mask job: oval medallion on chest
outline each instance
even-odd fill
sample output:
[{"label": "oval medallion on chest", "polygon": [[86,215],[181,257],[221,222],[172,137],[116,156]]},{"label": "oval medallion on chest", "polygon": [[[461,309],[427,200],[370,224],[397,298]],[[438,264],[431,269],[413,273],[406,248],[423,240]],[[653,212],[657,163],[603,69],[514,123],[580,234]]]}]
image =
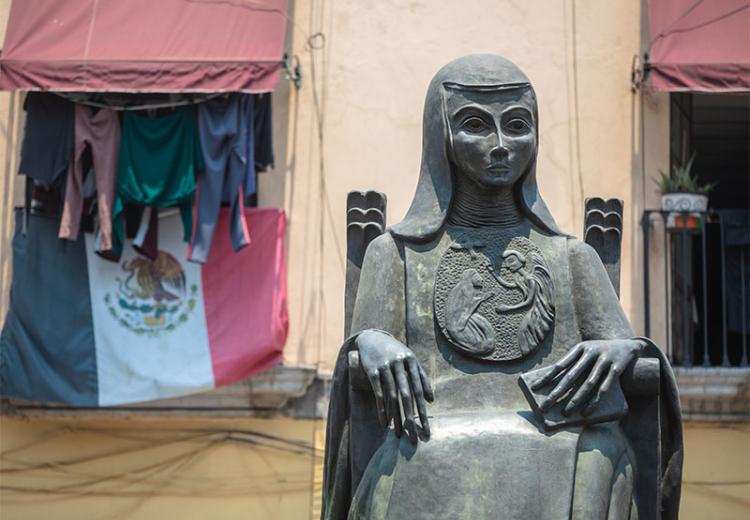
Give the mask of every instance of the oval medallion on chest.
[{"label": "oval medallion on chest", "polygon": [[495,361],[508,361],[522,358],[538,348],[552,328],[554,317],[554,285],[545,259],[540,249],[530,240],[522,236],[512,236],[512,230],[490,229],[463,229],[451,233],[452,241],[438,265],[434,291],[434,307],[436,320],[443,334],[450,343],[461,352],[480,359]]}]

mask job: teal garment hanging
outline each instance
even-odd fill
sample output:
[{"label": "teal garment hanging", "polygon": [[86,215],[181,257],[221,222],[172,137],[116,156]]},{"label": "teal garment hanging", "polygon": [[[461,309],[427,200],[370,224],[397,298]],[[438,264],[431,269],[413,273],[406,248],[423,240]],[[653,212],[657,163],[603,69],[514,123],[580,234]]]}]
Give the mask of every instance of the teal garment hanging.
[{"label": "teal garment hanging", "polygon": [[184,240],[189,242],[192,225],[192,207],[196,175],[204,168],[200,150],[195,107],[181,108],[166,116],[150,119],[134,112],[124,112],[123,117],[118,172],[117,192],[113,220],[113,253],[119,259],[125,239],[124,203],[133,203],[159,208],[176,206],[180,208],[184,232]]}]

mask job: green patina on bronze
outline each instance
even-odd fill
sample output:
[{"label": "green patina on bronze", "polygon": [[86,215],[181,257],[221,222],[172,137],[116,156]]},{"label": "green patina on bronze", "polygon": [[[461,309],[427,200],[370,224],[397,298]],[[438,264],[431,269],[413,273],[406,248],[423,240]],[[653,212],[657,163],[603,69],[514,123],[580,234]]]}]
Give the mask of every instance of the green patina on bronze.
[{"label": "green patina on bronze", "polygon": [[347,234],[347,336],[336,363],[328,417],[322,519],[405,519],[677,519],[682,455],[679,407],[672,371],[657,347],[647,338],[635,338],[598,252],[559,230],[537,189],[538,109],[530,81],[513,63],[494,55],[472,55],[453,61],[439,71],[428,88],[424,111],[422,163],[415,197],[404,220],[383,232],[385,200],[370,192],[350,195]]}]

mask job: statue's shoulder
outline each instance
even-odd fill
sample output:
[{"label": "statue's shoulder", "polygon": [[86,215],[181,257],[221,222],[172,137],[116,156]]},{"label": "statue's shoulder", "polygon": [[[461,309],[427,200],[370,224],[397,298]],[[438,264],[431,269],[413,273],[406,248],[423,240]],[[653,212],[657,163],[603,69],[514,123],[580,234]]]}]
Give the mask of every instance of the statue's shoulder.
[{"label": "statue's shoulder", "polygon": [[384,232],[372,240],[369,245],[368,250],[371,248],[375,250],[393,249],[397,249],[397,243],[402,241],[398,238],[391,232],[390,228],[387,228]]},{"label": "statue's shoulder", "polygon": [[596,251],[589,244],[574,237],[566,237],[566,245],[569,257],[573,261],[578,264],[586,264],[592,262],[600,264],[602,263]]},{"label": "statue's shoulder", "polygon": [[365,262],[375,262],[382,267],[384,262],[394,262],[401,259],[401,255],[400,251],[401,247],[400,239],[396,238],[388,229],[386,231],[372,240],[367,247],[365,254]]},{"label": "statue's shoulder", "polygon": [[572,277],[574,284],[579,290],[587,293],[604,288],[611,289],[611,282],[608,276],[601,258],[595,249],[590,245],[572,237],[567,239],[568,256],[570,273]]},{"label": "statue's shoulder", "polygon": [[588,244],[573,236],[567,235],[557,235],[543,234],[532,240],[540,245],[545,253],[550,253],[553,259],[557,259],[562,262],[574,271],[580,266],[584,268],[591,265],[592,263],[601,264],[600,258],[597,252]]}]

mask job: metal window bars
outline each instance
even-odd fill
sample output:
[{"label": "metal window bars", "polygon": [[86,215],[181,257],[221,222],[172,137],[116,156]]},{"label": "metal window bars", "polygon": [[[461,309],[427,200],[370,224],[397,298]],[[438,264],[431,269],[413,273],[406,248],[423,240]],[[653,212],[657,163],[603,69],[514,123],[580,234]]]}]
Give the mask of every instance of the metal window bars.
[{"label": "metal window bars", "polygon": [[[641,223],[643,235],[643,259],[644,325],[646,337],[651,335],[651,281],[650,277],[651,234],[653,226],[659,224],[663,227],[664,311],[664,323],[668,355],[674,364],[690,367],[695,365],[697,351],[695,334],[691,333],[691,323],[695,315],[699,314],[698,328],[702,334],[702,366],[735,366],[748,367],[748,300],[747,281],[750,274],[746,271],[747,245],[739,246],[739,304],[740,338],[735,343],[741,350],[732,363],[730,356],[727,317],[730,303],[727,298],[727,244],[725,238],[725,223],[719,212],[671,211],[650,209],[643,212]],[[720,292],[720,317],[709,316],[709,295],[710,291],[708,266],[713,256],[709,257],[708,242],[716,242],[712,235],[718,226]],[[700,237],[700,278],[691,275],[692,267],[693,239]],[[715,326],[720,326],[721,346],[720,363],[712,363],[711,354],[718,358],[716,349],[712,347],[710,336],[717,336]],[[692,284],[700,285],[701,311],[694,313]],[[675,336],[680,333],[681,350],[674,350]],[[691,229],[688,224],[691,218],[698,219],[699,226]],[[676,330],[672,329],[674,315],[678,317]],[[677,302],[672,301],[676,292]],[[670,269],[673,260],[675,269]]]}]

